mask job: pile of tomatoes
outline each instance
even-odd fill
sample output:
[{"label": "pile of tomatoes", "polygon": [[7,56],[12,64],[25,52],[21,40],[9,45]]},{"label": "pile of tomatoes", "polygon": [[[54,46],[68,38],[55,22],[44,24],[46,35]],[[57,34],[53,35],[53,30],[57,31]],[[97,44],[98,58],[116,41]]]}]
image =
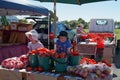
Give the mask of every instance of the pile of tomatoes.
[{"label": "pile of tomatoes", "polygon": [[28,59],[27,55],[22,55],[19,57],[14,57],[3,60],[1,64],[2,67],[10,69],[21,69],[25,67],[27,64],[28,66]]},{"label": "pile of tomatoes", "polygon": [[85,57],[81,59],[80,64],[85,64],[83,63],[90,64],[96,64],[97,63],[94,59],[90,59]]},{"label": "pile of tomatoes", "polygon": [[37,50],[33,50],[28,53],[31,55],[36,55],[34,54],[44,57],[49,57],[55,53],[56,52],[52,49],[53,50],[50,50],[46,48],[38,48]]},{"label": "pile of tomatoes", "polygon": [[66,53],[64,52],[60,53],[56,53],[54,54],[54,58],[66,58]]},{"label": "pile of tomatoes", "polygon": [[45,70],[41,67],[41,66],[33,68],[31,66],[27,66],[26,69],[26,71],[37,71],[41,72]]}]

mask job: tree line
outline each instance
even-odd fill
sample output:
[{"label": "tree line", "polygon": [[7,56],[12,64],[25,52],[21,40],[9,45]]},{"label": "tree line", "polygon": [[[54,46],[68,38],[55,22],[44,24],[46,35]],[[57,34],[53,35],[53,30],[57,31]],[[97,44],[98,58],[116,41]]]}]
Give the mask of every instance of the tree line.
[{"label": "tree line", "polygon": [[[78,20],[70,20],[70,21],[66,20],[60,22],[64,22],[68,27],[72,29],[75,29],[78,25],[82,23],[84,25],[84,29],[88,29],[89,26],[89,22],[87,22],[84,19],[80,18]],[[51,22],[54,22],[54,13],[52,11],[50,11],[50,20]],[[115,21],[115,26],[117,26],[117,28],[120,28],[120,21]],[[27,20],[23,20],[23,19],[21,19],[19,20],[20,23],[27,23]],[[59,18],[56,16],[56,21],[59,21]],[[32,21],[29,23],[34,24],[34,22],[33,22]],[[115,28],[116,28],[116,27]]]}]

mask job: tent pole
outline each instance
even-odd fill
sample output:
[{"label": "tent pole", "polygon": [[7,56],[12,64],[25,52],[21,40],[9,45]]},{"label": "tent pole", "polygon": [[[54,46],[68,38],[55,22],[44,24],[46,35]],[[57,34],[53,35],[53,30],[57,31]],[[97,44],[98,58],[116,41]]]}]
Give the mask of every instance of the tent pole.
[{"label": "tent pole", "polygon": [[48,49],[50,49],[50,38],[49,40],[50,32],[50,12],[48,15]]},{"label": "tent pole", "polygon": [[[54,0],[54,35],[56,39],[56,0]],[[54,42],[54,48],[56,51],[56,42]]]}]

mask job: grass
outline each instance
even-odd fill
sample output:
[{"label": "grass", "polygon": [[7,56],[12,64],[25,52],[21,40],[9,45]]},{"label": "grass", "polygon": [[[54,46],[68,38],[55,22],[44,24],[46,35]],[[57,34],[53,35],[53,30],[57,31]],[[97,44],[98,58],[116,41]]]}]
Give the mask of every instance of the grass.
[{"label": "grass", "polygon": [[115,29],[115,32],[117,40],[120,39],[120,29]]},{"label": "grass", "polygon": [[[119,38],[120,40],[120,29],[116,29],[114,30],[115,32],[117,41]],[[85,29],[86,32],[88,32],[88,29]]]}]

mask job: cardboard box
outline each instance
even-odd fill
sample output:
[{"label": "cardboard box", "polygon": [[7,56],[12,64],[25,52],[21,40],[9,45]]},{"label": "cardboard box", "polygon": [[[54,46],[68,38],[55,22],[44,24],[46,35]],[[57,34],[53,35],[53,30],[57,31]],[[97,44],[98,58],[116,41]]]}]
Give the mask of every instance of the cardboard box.
[{"label": "cardboard box", "polygon": [[2,75],[2,79],[0,80],[22,80],[22,73],[18,71],[13,70],[3,69],[2,73],[3,71]]},{"label": "cardboard box", "polygon": [[19,23],[15,22],[11,22],[10,28],[12,29],[10,30],[17,30],[17,27]]},{"label": "cardboard box", "polygon": [[62,76],[57,78],[59,79],[57,80],[69,80],[67,79]]},{"label": "cardboard box", "polygon": [[0,68],[0,80],[2,80],[3,73],[3,69]]},{"label": "cardboard box", "polygon": [[59,79],[57,80],[85,80],[81,78],[82,77],[70,76],[61,76],[57,78]]},{"label": "cardboard box", "polygon": [[18,37],[17,35],[16,43],[25,43],[27,38],[26,37],[25,33],[23,32],[17,32]]},{"label": "cardboard box", "polygon": [[103,53],[103,57],[113,57],[114,53],[114,47],[110,46],[112,47],[105,47]]},{"label": "cardboard box", "polygon": [[18,27],[18,31],[29,31],[33,28],[32,25],[33,24],[19,24]]},{"label": "cardboard box", "polygon": [[50,75],[53,73],[45,72],[40,73],[38,72],[27,72],[25,73],[26,72],[22,73],[23,75],[24,80],[58,80],[58,76],[54,75]]}]

